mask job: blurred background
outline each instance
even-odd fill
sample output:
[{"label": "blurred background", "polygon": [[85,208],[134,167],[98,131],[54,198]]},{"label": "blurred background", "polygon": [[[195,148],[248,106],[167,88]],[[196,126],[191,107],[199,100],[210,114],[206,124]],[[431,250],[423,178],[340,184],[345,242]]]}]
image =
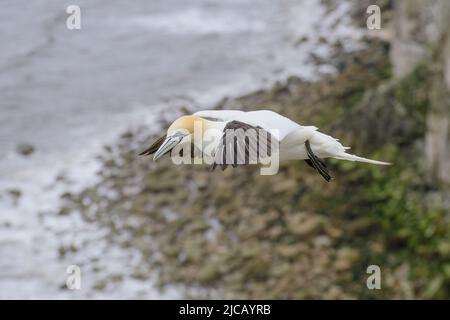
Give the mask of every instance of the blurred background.
[{"label": "blurred background", "polygon": [[[248,0],[94,1],[43,0],[38,2],[3,0],[0,12],[0,149],[0,294],[0,298],[51,299],[115,298],[124,299],[224,298],[315,299],[448,299],[450,295],[450,93],[450,4],[445,0],[411,0],[345,1],[323,0]],[[326,160],[335,179],[328,184],[303,162],[284,163],[278,176],[260,176],[258,168],[250,167],[211,173],[205,166],[174,166],[168,158],[157,163],[137,155],[179,115],[212,108],[249,110],[270,109],[339,138],[358,154],[395,163],[389,168]],[[66,7],[76,4],[81,8],[81,30],[68,30]],[[380,266],[382,289],[370,291],[366,285],[368,265]],[[366,9],[374,3],[381,9],[381,30],[368,30]],[[81,268],[81,289],[69,290],[66,284],[70,264]]]}]

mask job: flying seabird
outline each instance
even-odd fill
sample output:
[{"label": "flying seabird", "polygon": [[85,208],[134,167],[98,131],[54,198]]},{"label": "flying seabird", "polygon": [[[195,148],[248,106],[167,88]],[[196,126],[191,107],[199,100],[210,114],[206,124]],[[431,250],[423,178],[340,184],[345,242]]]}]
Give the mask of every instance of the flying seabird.
[{"label": "flying seabird", "polygon": [[[202,157],[209,157],[212,171],[219,165],[224,171],[228,165],[235,167],[242,164],[253,164],[264,157],[276,155],[279,161],[292,160],[304,160],[309,165],[318,171],[326,181],[330,181],[331,177],[327,168],[321,159],[326,158],[333,158],[341,160],[356,161],[380,165],[389,165],[390,163],[363,158],[346,152],[349,148],[344,146],[336,139],[318,131],[318,127],[301,125],[273,111],[265,110],[247,112],[235,110],[206,110],[176,119],[169,127],[166,134],[155,141],[150,147],[143,151],[139,155],[154,155],[154,161],[167,153],[174,152],[182,156],[184,150],[180,146],[187,145],[194,148],[188,150],[201,151]],[[190,157],[195,156],[192,151]]]}]

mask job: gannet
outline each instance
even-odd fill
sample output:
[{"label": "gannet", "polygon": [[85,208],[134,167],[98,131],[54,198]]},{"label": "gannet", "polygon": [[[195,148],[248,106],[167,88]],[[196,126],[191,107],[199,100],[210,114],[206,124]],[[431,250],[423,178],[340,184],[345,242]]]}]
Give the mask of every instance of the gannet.
[{"label": "gannet", "polygon": [[[333,158],[341,160],[356,161],[380,165],[389,165],[390,163],[360,157],[346,152],[349,147],[345,147],[335,138],[321,132],[314,126],[303,126],[275,112],[268,110],[251,111],[247,112],[235,110],[207,110],[196,112],[192,115],[182,116],[174,121],[169,127],[165,135],[156,140],[150,147],[139,154],[148,155],[154,154],[155,161],[164,155],[175,150],[175,147],[186,143],[212,159],[210,163],[212,171],[219,165],[224,171],[228,165],[235,167],[241,164],[251,164],[255,162],[250,159],[249,154],[260,156],[261,154],[276,155],[280,161],[293,160],[304,160],[310,166],[317,170],[326,181],[330,181],[331,177],[325,163],[320,159],[327,158]],[[241,132],[229,139],[226,133]],[[236,154],[229,157],[230,150]],[[257,134],[246,134],[251,131],[257,132]],[[256,144],[256,149],[251,147],[252,143]]]}]

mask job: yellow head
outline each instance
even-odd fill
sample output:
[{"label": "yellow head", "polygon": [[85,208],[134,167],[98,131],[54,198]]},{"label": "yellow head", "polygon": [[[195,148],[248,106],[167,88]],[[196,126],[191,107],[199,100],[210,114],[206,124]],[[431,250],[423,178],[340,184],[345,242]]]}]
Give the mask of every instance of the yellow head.
[{"label": "yellow head", "polygon": [[195,126],[197,126],[197,128],[202,129],[205,125],[206,120],[202,118],[197,116],[190,115],[188,116],[183,116],[175,120],[170,126],[167,131],[167,136],[171,136],[179,132],[186,134],[193,134]]},{"label": "yellow head", "polygon": [[207,120],[197,116],[183,116],[175,120],[170,126],[167,131],[166,137],[164,141],[156,152],[154,156],[155,160],[159,158],[171,150],[177,145],[182,142],[183,139],[193,135],[195,130],[201,130],[200,133],[203,134],[203,129],[204,131],[207,124]]}]

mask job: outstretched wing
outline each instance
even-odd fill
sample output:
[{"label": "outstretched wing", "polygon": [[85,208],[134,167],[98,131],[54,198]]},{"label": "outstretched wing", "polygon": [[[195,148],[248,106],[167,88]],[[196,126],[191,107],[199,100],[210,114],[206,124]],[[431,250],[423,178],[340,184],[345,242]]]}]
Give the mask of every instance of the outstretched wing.
[{"label": "outstretched wing", "polygon": [[214,161],[211,167],[212,172],[219,165],[223,171],[230,165],[233,167],[240,165],[257,164],[259,159],[272,156],[273,146],[278,147],[278,142],[270,133],[258,126],[252,126],[247,123],[234,120],[227,123],[223,131],[222,137],[213,155]]}]

